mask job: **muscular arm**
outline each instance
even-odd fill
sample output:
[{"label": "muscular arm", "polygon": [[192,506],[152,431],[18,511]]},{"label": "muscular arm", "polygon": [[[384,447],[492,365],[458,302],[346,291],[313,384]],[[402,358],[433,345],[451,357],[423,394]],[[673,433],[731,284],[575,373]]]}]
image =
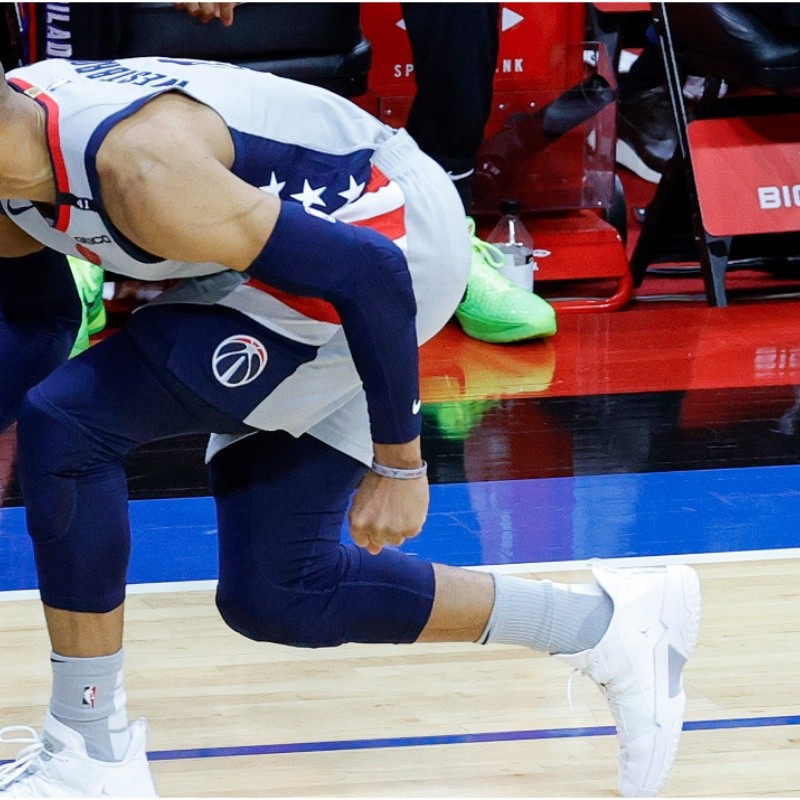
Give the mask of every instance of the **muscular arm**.
[{"label": "muscular arm", "polygon": [[0,375],[0,431],[13,421],[20,403],[26,392],[67,359],[81,321],[81,306],[69,267],[64,256],[43,249],[40,244],[19,229],[0,213]]},{"label": "muscular arm", "polygon": [[[123,233],[144,249],[163,257],[182,261],[213,262],[248,273],[286,292],[326,299],[336,307],[367,397],[374,442],[395,445],[413,442],[419,434],[418,397],[418,360],[415,324],[416,307],[405,257],[389,240],[374,232],[305,213],[297,203],[285,203],[241,181],[231,173],[232,147],[226,126],[208,108],[173,104],[170,116],[151,111],[153,118],[135,120],[120,131],[104,158],[102,149],[98,162],[107,213]],[[418,462],[418,444],[412,445]]]},{"label": "muscular arm", "polygon": [[[235,153],[226,127],[213,111],[173,95],[156,101],[114,128],[98,154],[98,169],[107,213],[122,233],[145,250],[165,258],[189,262],[214,262],[252,275],[284,291],[327,299],[336,307],[366,394],[376,461],[395,467],[417,467],[420,463],[417,342],[415,328],[416,307],[405,257],[390,241],[373,232],[307,214],[296,204],[281,204],[280,200],[244,183],[230,172]],[[388,544],[397,545],[420,532],[428,509],[427,479],[397,480],[368,472],[355,495],[349,516],[353,541],[375,554]]]}]

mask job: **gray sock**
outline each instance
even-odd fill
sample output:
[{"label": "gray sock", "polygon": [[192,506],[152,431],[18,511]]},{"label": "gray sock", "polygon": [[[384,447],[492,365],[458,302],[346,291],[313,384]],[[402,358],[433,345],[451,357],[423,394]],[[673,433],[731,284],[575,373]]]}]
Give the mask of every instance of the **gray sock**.
[{"label": "gray sock", "polygon": [[549,581],[538,581],[493,574],[495,585],[495,603],[484,633],[478,641],[482,644],[492,643],[521,645],[549,653],[574,653],[594,647],[601,639],[607,629],[613,614],[613,602],[597,584],[555,584]]},{"label": "gray sock", "polygon": [[92,758],[104,761],[117,761],[123,758],[130,740],[123,677],[124,651],[120,651],[114,655],[94,658],[74,658],[51,653],[51,661],[53,676],[53,691],[49,710],[57,720],[81,734],[85,741],[88,755]]}]

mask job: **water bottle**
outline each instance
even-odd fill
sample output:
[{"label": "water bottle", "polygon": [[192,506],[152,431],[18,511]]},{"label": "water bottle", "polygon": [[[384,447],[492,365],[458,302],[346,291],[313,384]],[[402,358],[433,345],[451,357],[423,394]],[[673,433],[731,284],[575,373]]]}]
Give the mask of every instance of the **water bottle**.
[{"label": "water bottle", "polygon": [[500,207],[501,219],[485,239],[504,254],[504,263],[498,270],[501,274],[518,287],[533,292],[534,274],[538,267],[534,259],[534,247],[532,237],[520,220],[521,201],[513,199],[501,200]]}]

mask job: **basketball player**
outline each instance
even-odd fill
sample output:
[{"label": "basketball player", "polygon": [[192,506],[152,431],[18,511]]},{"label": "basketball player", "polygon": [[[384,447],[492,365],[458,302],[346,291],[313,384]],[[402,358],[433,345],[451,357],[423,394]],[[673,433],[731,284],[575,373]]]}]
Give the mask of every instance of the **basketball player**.
[{"label": "basketball player", "polygon": [[[460,200],[448,177],[405,134],[386,127],[347,101],[316,88],[222,64],[150,58],[100,62],[46,61],[0,76],[0,266],[2,289],[0,352],[6,419],[18,419],[19,470],[52,649],[53,694],[43,729],[14,763],[0,769],[0,796],[144,796],[156,794],[145,755],[145,722],[128,722],[123,681],[122,620],[129,538],[124,455],[149,440],[196,431],[213,432],[207,456],[218,517],[220,560],[217,606],[227,624],[246,637],[301,647],[333,646],[346,642],[399,643],[449,641],[518,644],[558,655],[601,685],[618,725],[620,792],[638,796],[658,793],[674,761],[684,712],[683,666],[695,646],[699,621],[699,585],[692,569],[617,570],[595,565],[595,584],[567,586],[431,565],[393,549],[420,532],[429,506],[426,467],[421,458],[417,347],[444,324],[461,298],[469,269],[470,247]],[[74,285],[67,275],[63,254],[77,255],[137,279],[180,279],[174,288],[132,316],[126,328],[63,365],[77,324]],[[349,520],[356,547],[339,544],[340,529],[353,491]]]}]

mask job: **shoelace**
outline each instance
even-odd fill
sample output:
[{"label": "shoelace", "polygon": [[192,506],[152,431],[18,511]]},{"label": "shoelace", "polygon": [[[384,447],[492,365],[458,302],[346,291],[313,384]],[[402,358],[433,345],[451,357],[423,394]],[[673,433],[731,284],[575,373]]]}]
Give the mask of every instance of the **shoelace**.
[{"label": "shoelace", "polygon": [[476,225],[474,219],[467,217],[468,228],[472,247],[474,252],[479,253],[486,262],[496,269],[502,267],[504,263],[504,254],[495,246],[477,237],[476,232]]},{"label": "shoelace", "polygon": [[[599,722],[595,711],[590,702],[585,690],[585,683],[583,679],[586,675],[584,671],[576,667],[570,674],[567,683],[567,698],[571,714],[575,714],[575,707],[573,703],[572,690],[573,682],[577,676],[581,692],[581,698],[585,707],[590,711],[595,722]],[[601,686],[601,690],[605,692],[605,687]]]},{"label": "shoelace", "polygon": [[[40,755],[44,748],[44,744],[36,731],[28,726],[12,726],[0,729],[0,743],[7,744],[15,743],[28,745],[18,753],[15,761],[0,767],[0,789],[4,789],[28,771],[33,761]],[[11,736],[11,734],[22,734],[23,732],[28,736]]]},{"label": "shoelace", "polygon": [[[567,683],[567,697],[571,714],[575,712],[572,696],[572,686],[575,678],[578,678],[581,691],[581,696],[584,706],[590,711],[595,722],[599,721],[596,713],[590,702],[585,690],[585,683],[583,678],[587,676],[587,672],[576,667],[571,673]],[[628,731],[624,715],[620,715],[620,720],[614,710],[615,704],[619,703],[619,693],[614,690],[611,686],[605,684],[595,683],[606,698],[611,707],[617,728],[626,734]]]}]

